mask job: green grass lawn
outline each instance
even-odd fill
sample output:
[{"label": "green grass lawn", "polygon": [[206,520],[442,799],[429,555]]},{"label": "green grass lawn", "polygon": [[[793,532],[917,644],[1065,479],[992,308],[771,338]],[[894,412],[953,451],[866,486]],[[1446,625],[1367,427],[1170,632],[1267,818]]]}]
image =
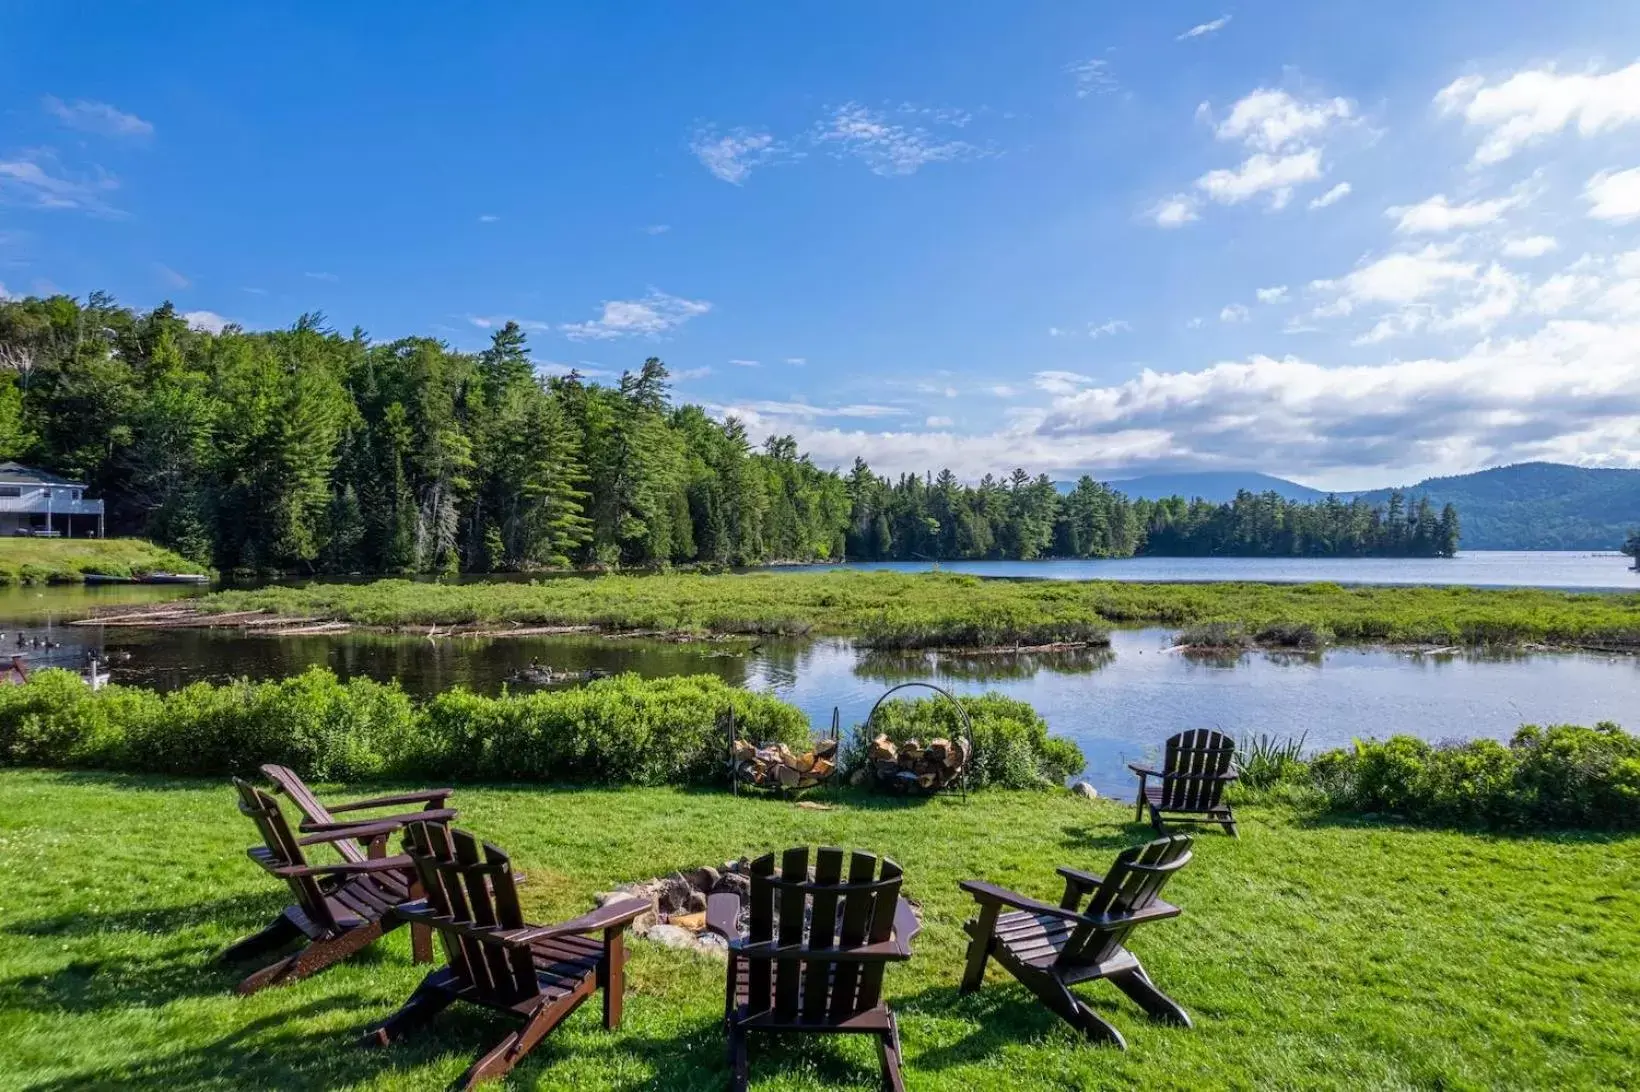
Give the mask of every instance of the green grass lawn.
[{"label": "green grass lawn", "polygon": [[[1084,1043],[994,968],[979,995],[957,997],[968,903],[956,881],[975,876],[1057,899],[1056,863],[1103,871],[1117,850],[1147,836],[1124,807],[1055,794],[996,791],[917,804],[848,796],[827,812],[708,791],[460,788],[463,824],[509,850],[530,879],[522,891],[531,920],[550,921],[588,909],[591,895],[620,882],[804,842],[866,848],[895,856],[927,921],[911,963],[889,968],[886,991],[900,1014],[910,1089],[1635,1087],[1640,1076],[1640,836],[1495,837],[1307,820],[1277,809],[1246,808],[1242,840],[1204,832],[1195,859],[1168,890],[1185,915],[1137,932],[1131,943],[1157,983],[1191,1011],[1194,1030],[1152,1024],[1108,984],[1079,988],[1130,1040],[1128,1053]],[[0,771],[0,1087],[36,1089],[441,1088],[502,1035],[500,1018],[467,1006],[446,1011],[426,1034],[384,1053],[353,1046],[355,1035],[403,1001],[419,979],[403,929],[361,957],[305,982],[242,999],[230,993],[238,974],[211,962],[218,949],[262,925],[285,904],[284,893],[243,856],[254,830],[234,809],[227,783],[109,775]],[[522,1063],[511,1088],[712,1090],[725,1086],[721,962],[634,941],[624,1026],[607,1034],[589,1005]],[[859,1089],[875,1087],[875,1053],[868,1042],[828,1040],[753,1045],[754,1088]]]},{"label": "green grass lawn", "polygon": [[202,567],[171,551],[141,539],[127,538],[101,539],[55,539],[24,537],[0,537],[0,584],[79,583],[87,572],[115,576],[128,576],[152,572],[200,572]]},{"label": "green grass lawn", "polygon": [[1222,621],[1247,626],[1253,638],[1287,644],[1300,634],[1325,640],[1455,643],[1581,642],[1640,648],[1640,595],[1449,587],[1344,587],[1334,584],[1277,585],[1256,583],[1146,584],[1105,581],[989,580],[946,573],[916,574],[841,570],[821,573],[675,574],[548,579],[531,583],[430,584],[396,580],[220,592],[197,601],[207,611],[263,609],[290,616],[320,616],[379,626],[576,624],[619,629],[700,630],[733,633],[798,632],[809,630],[860,635],[888,646],[1007,643],[1087,639],[1108,624],[1179,626]]}]

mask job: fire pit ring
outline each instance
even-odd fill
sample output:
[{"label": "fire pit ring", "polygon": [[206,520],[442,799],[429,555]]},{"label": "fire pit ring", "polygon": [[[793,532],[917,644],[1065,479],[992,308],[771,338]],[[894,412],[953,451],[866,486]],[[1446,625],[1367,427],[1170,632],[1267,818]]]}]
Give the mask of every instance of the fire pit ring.
[{"label": "fire pit ring", "polygon": [[[975,745],[971,718],[956,697],[942,687],[927,682],[911,681],[893,686],[878,698],[859,730],[862,749],[873,780],[881,787],[907,794],[929,795],[957,786],[966,801],[968,776],[975,757]],[[953,745],[950,740],[934,739],[925,747],[909,739],[902,749],[879,735],[873,736],[871,730],[879,708],[895,693],[908,688],[919,688],[932,691],[951,705],[961,724],[964,736]],[[905,753],[914,744],[918,744],[912,754]],[[882,754],[885,743],[890,754]]]}]

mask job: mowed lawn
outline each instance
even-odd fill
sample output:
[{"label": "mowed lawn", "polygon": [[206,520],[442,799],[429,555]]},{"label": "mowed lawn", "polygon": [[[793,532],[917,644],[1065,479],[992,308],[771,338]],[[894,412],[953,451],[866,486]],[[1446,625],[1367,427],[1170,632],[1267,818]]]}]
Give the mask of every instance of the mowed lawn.
[{"label": "mowed lawn", "polygon": [[[1156,982],[1191,1011],[1194,1030],[1152,1024],[1108,984],[1078,988],[1130,1041],[1128,1053],[1084,1042],[993,967],[982,992],[957,996],[969,903],[956,881],[978,876],[1057,900],[1056,863],[1103,871],[1116,851],[1147,836],[1126,808],[1057,794],[996,791],[910,804],[847,796],[825,811],[713,792],[464,787],[455,796],[466,826],[509,850],[530,878],[522,893],[532,921],[552,921],[588,909],[593,893],[629,880],[801,843],[867,848],[895,856],[926,919],[912,962],[889,969],[886,990],[900,1014],[909,1088],[935,1090],[1190,1088],[1587,1088],[1640,1086],[1640,836],[1497,837],[1306,819],[1278,809],[1246,808],[1242,840],[1204,832],[1194,860],[1167,891],[1185,915],[1138,931],[1131,943]],[[243,856],[254,830],[235,810],[227,782],[7,770],[0,773],[0,1087],[38,1089],[442,1088],[504,1033],[501,1017],[456,1006],[406,1045],[382,1052],[353,1045],[360,1030],[404,1001],[424,971],[410,962],[406,930],[319,977],[242,1000],[230,992],[239,975],[213,963],[214,954],[285,906],[284,892]],[[713,1090],[725,1086],[721,962],[634,941],[623,1028],[604,1033],[594,1004],[580,1010],[514,1072],[509,1088]],[[867,1040],[754,1041],[754,1089],[875,1088],[877,1059]],[[340,787],[339,794],[374,794],[375,785]]]}]

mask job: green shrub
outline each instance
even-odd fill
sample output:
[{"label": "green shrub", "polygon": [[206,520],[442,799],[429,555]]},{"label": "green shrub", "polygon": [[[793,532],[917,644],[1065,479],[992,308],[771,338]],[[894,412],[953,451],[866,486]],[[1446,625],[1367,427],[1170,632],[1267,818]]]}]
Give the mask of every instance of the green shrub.
[{"label": "green shrub", "polygon": [[[1050,735],[1046,723],[1029,704],[994,693],[956,698],[972,722],[975,752],[970,775],[970,788],[993,786],[1025,788],[1059,785],[1085,768],[1085,757],[1073,741]],[[870,736],[881,733],[897,744],[915,738],[925,742],[936,737],[958,739],[964,731],[956,709],[942,697],[887,701],[880,706],[870,728]],[[866,752],[870,742],[863,724],[845,745],[844,768],[855,770],[869,761]]]},{"label": "green shrub", "polygon": [[1237,743],[1235,764],[1239,786],[1251,790],[1265,790],[1280,784],[1301,782],[1307,779],[1308,768],[1302,757],[1305,736],[1284,739],[1266,734],[1255,736],[1249,735]]},{"label": "green shrub", "polygon": [[376,777],[473,778],[655,784],[701,782],[716,777],[726,754],[725,715],[731,709],[747,737],[801,745],[810,732],[802,712],[770,696],[734,688],[713,675],[646,680],[628,674],[569,690],[490,698],[457,689],[417,706],[396,686],[356,678],[344,684],[326,669],[313,668],[300,675],[274,682],[198,683],[166,695],[115,685],[94,693],[69,671],[41,670],[27,686],[0,688],[0,764],[84,767],[200,775],[249,773],[268,761],[288,765],[309,777],[337,780]]},{"label": "green shrub", "polygon": [[1311,777],[1334,810],[1390,814],[1421,822],[1494,827],[1573,827],[1620,829],[1640,826],[1640,739],[1607,722],[1592,728],[1575,726],[1521,727],[1507,747],[1489,739],[1439,746],[1401,735],[1385,741],[1357,741],[1352,748],[1330,751],[1315,757],[1310,764]]}]

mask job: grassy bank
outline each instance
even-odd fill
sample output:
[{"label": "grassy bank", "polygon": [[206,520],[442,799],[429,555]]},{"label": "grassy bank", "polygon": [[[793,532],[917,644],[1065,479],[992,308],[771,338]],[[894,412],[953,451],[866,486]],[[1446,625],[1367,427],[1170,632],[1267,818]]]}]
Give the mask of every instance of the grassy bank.
[{"label": "grassy bank", "polygon": [[199,572],[200,566],[175,553],[141,539],[52,539],[21,537],[0,537],[0,585],[82,582],[87,574],[132,576],[155,572]]},{"label": "grassy bank", "polygon": [[206,610],[263,609],[290,616],[317,616],[386,627],[444,625],[582,625],[607,629],[755,633],[820,631],[858,635],[889,647],[1052,643],[1057,639],[1096,640],[1106,625],[1158,624],[1179,627],[1219,622],[1276,643],[1344,641],[1469,644],[1545,642],[1640,649],[1640,595],[1433,587],[1343,587],[1332,584],[1140,584],[1115,582],[987,581],[963,575],[840,571],[823,573],[675,574],[546,580],[530,584],[431,585],[400,580],[218,593],[201,601]]},{"label": "grassy bank", "polygon": [[[1035,895],[1057,898],[1056,864],[1103,870],[1118,848],[1146,837],[1123,806],[1002,791],[912,805],[856,800],[830,811],[667,789],[579,790],[462,787],[454,799],[468,825],[509,850],[531,879],[521,891],[530,920],[557,920],[588,908],[592,894],[620,882],[798,843],[869,847],[895,856],[926,919],[912,962],[889,969],[886,990],[900,1014],[909,1087],[922,1090],[1189,1088],[1601,1088],[1640,1082],[1640,933],[1640,839],[1611,837],[1493,838],[1361,824],[1306,825],[1277,810],[1246,809],[1241,841],[1204,833],[1194,860],[1168,891],[1185,916],[1135,933],[1131,943],[1157,982],[1193,1014],[1194,1030],[1152,1024],[1107,985],[1080,991],[1130,1039],[1127,1054],[1085,1044],[994,968],[980,994],[957,997],[968,903],[956,881],[982,875]],[[374,951],[304,983],[242,999],[230,994],[236,973],[212,965],[212,955],[284,906],[280,891],[241,854],[254,837],[222,782],[7,771],[0,782],[0,1087],[157,1090],[236,1087],[414,1089],[443,1087],[503,1032],[501,1020],[472,1008],[453,1008],[406,1045],[384,1053],[354,1048],[352,1038],[403,1001],[420,978],[401,930]],[[523,1062],[509,1088],[691,1091],[723,1088],[722,963],[634,940],[624,1027],[606,1034],[590,1005]],[[753,1052],[754,1087],[772,1090],[857,1090],[875,1087],[875,1057],[868,1042],[773,1043]]]}]

